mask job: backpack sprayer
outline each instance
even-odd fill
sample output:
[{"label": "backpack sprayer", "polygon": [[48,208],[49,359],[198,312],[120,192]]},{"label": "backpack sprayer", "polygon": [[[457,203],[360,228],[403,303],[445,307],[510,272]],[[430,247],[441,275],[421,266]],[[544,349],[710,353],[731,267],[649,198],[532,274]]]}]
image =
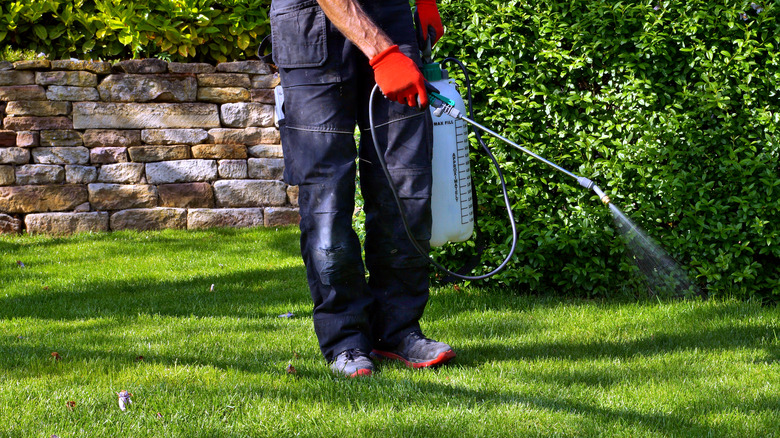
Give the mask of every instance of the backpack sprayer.
[{"label": "backpack sprayer", "polygon": [[[449,242],[462,242],[471,238],[474,230],[474,199],[471,179],[467,123],[487,133],[514,147],[576,180],[581,186],[594,191],[605,204],[611,203],[609,197],[589,179],[575,174],[521,146],[473,120],[473,114],[470,79],[465,66],[455,58],[446,58],[443,62],[455,62],[463,72],[467,88],[468,112],[470,117],[465,116],[466,106],[457,89],[456,83],[438,63],[432,62],[431,49],[429,44],[423,51],[423,73],[429,89],[428,94],[433,121],[432,193],[431,197],[432,225],[430,245],[435,248]],[[476,276],[463,275],[451,271],[434,260],[417,242],[413,236],[406,218],[406,213],[376,139],[373,115],[374,100],[380,88],[375,85],[370,96],[369,109],[369,121],[372,138],[380,163],[398,208],[407,235],[415,249],[437,268],[456,278],[464,280],[481,280],[491,277],[505,268],[515,251],[517,243],[517,232],[503,174],[495,157],[486,145],[478,131],[474,131],[475,137],[491,160],[498,174],[512,234],[512,241],[509,253],[499,266],[487,274]],[[275,123],[284,118],[283,106],[284,98],[282,86],[277,86],[274,91],[276,104]],[[268,38],[258,47],[258,57],[264,52]]]},{"label": "backpack sprayer", "polygon": [[[448,58],[443,61],[457,63],[463,72],[466,84],[470,119],[465,115],[466,109],[464,102],[457,90],[454,80],[450,79],[447,72],[431,60],[430,44],[423,53],[423,74],[429,85],[428,94],[433,121],[433,155],[432,170],[433,180],[431,200],[432,216],[431,247],[440,246],[447,242],[464,242],[472,236],[474,228],[474,212],[469,155],[468,137],[466,123],[495,137],[576,180],[584,188],[593,190],[605,205],[610,203],[609,197],[589,179],[575,174],[546,159],[473,120],[471,89],[468,73],[464,65],[455,58]],[[493,276],[505,268],[515,251],[517,242],[517,232],[503,175],[496,159],[482,139],[478,131],[474,131],[476,138],[491,159],[498,174],[512,232],[512,244],[508,255],[498,267],[487,274],[476,276],[463,275],[451,271],[435,261],[417,242],[413,236],[407,221],[405,211],[376,139],[373,118],[373,103],[379,87],[375,86],[371,93],[369,107],[369,120],[372,139],[382,168],[388,180],[407,234],[413,246],[437,268],[456,278],[467,280],[480,280]]]}]

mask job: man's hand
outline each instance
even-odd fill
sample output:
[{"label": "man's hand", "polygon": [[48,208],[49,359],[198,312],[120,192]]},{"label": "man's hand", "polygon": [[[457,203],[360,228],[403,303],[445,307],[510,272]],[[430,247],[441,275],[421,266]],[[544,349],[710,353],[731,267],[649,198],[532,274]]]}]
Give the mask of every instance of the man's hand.
[{"label": "man's hand", "polygon": [[[422,36],[422,42],[426,41],[430,33],[432,34],[433,38],[430,45],[432,46],[443,36],[444,32],[443,26],[435,0],[416,0],[417,15],[419,16],[420,26],[417,30],[418,34]],[[434,32],[430,32],[431,28]]]},{"label": "man's hand", "polygon": [[391,100],[414,107],[424,108],[428,106],[428,100],[424,78],[416,64],[408,57],[402,53],[397,45],[393,45],[375,56],[370,60],[370,64],[374,70],[376,82],[385,96]]}]

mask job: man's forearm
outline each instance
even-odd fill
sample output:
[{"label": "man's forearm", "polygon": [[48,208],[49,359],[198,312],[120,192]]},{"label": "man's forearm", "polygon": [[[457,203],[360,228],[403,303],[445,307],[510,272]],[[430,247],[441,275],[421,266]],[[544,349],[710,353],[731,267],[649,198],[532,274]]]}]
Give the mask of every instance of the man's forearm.
[{"label": "man's forearm", "polygon": [[384,33],[362,9],[356,0],[318,0],[320,7],[331,22],[340,30],[343,35],[353,43],[370,59],[394,44],[390,38]]}]

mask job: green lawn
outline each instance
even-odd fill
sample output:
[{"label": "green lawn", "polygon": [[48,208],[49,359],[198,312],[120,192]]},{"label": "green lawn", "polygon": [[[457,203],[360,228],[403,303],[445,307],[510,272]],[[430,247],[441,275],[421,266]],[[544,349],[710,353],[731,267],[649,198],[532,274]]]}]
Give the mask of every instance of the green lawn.
[{"label": "green lawn", "polygon": [[[0,437],[58,437],[342,436],[632,436],[776,436],[780,434],[780,310],[734,301],[611,302],[520,296],[507,291],[452,286],[435,289],[423,323],[427,334],[453,344],[459,355],[452,365],[436,370],[412,371],[396,364],[382,364],[373,378],[352,380],[332,376],[319,353],[311,322],[311,306],[298,250],[298,231],[290,229],[175,231],[80,235],[72,238],[0,237]],[[124,412],[119,409],[116,392],[130,390],[133,404]],[[290,311],[294,318],[279,318]]]}]

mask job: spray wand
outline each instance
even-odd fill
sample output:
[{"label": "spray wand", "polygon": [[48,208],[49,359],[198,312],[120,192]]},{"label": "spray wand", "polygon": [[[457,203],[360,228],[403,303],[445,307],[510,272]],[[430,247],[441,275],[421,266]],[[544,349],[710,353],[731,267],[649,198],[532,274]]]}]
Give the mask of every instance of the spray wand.
[{"label": "spray wand", "polygon": [[463,115],[455,106],[455,102],[447,98],[436,92],[432,91],[428,93],[430,105],[437,109],[433,112],[437,116],[441,116],[441,114],[446,114],[455,119],[461,120],[499,139],[559,171],[577,180],[580,185],[587,189],[592,189],[599,197],[604,204],[610,204],[610,198],[589,178],[577,175],[544,158],[524,147],[519,145],[496,132]]},{"label": "spray wand", "polygon": [[434,115],[447,114],[455,119],[461,120],[499,139],[576,180],[583,187],[596,193],[604,204],[608,206],[618,227],[625,240],[627,247],[639,269],[647,280],[651,293],[657,293],[661,291],[670,291],[678,293],[699,293],[698,287],[690,281],[687,275],[671,257],[655,242],[651,239],[629,219],[623,213],[597,185],[589,178],[577,175],[544,158],[465,116],[454,106],[454,102],[434,91],[429,91],[429,104],[435,108]]}]

